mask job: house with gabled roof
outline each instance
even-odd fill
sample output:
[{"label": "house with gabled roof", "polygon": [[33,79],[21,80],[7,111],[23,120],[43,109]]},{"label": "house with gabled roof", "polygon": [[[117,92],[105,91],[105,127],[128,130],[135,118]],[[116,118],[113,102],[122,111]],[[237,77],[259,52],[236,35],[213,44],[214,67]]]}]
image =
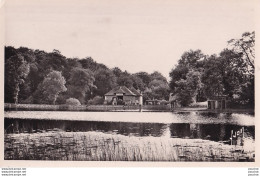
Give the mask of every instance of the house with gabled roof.
[{"label": "house with gabled roof", "polygon": [[116,105],[120,103],[119,102],[125,105],[142,105],[143,103],[143,98],[141,92],[133,88],[130,88],[130,89],[125,86],[119,86],[111,90],[107,93],[105,95],[105,103],[108,104]]}]

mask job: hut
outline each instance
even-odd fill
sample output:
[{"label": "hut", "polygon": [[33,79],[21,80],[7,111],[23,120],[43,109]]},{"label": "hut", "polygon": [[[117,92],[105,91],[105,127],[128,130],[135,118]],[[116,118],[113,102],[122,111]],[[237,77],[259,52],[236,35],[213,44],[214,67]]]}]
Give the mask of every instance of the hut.
[{"label": "hut", "polygon": [[142,105],[143,99],[141,92],[140,92],[133,88],[130,89],[124,86],[119,86],[111,90],[107,93],[105,95],[105,102],[108,103],[112,103],[112,105],[117,105],[121,103],[121,104],[126,105]]},{"label": "hut", "polygon": [[218,96],[213,96],[211,97],[207,100],[208,104],[208,109],[226,109],[227,107],[227,96],[225,95],[222,95]]}]

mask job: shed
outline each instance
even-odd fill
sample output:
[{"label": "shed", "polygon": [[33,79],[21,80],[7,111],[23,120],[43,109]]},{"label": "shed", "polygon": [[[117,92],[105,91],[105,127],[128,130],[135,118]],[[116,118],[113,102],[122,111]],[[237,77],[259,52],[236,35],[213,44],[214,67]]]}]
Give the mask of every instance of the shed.
[{"label": "shed", "polygon": [[117,105],[120,102],[125,105],[142,105],[143,100],[141,92],[140,92],[133,88],[130,88],[130,89],[124,86],[119,86],[111,90],[107,93],[105,95],[105,102],[110,103],[110,101],[113,105]]},{"label": "shed", "polygon": [[208,109],[226,109],[227,107],[227,96],[225,95],[222,95],[218,96],[214,96],[210,97],[207,101],[208,101]]}]

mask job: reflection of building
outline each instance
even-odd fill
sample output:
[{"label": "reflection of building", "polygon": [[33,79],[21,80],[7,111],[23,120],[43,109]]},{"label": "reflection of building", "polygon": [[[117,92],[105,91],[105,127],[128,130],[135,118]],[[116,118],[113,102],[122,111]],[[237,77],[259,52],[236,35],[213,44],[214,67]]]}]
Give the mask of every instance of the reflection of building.
[{"label": "reflection of building", "polygon": [[223,95],[221,96],[213,96],[208,99],[208,109],[226,109],[227,107],[227,96]]},{"label": "reflection of building", "polygon": [[192,138],[202,138],[201,129],[200,125],[201,127],[201,124],[195,124],[191,123],[190,126],[191,139]]},{"label": "reflection of building", "polygon": [[107,93],[105,95],[105,102],[109,104],[110,103],[112,103],[114,105],[122,104],[123,105],[135,105],[139,104],[142,105],[142,100],[143,102],[142,95],[142,94],[135,89],[134,88],[128,89],[128,88],[124,86],[120,86],[113,89]]}]

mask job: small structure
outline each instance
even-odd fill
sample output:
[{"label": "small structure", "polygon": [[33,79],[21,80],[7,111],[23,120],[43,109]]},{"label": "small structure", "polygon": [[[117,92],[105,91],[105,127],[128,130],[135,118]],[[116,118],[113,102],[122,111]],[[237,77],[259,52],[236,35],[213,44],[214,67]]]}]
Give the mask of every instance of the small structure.
[{"label": "small structure", "polygon": [[223,95],[219,96],[214,96],[210,97],[207,101],[208,101],[208,109],[226,109],[227,107],[227,97],[226,95]]},{"label": "small structure", "polygon": [[112,103],[112,105],[116,105],[120,104],[125,105],[142,105],[143,99],[141,92],[140,92],[133,88],[130,89],[124,86],[119,86],[106,93],[105,96],[105,102],[108,103]]},{"label": "small structure", "polygon": [[180,106],[177,100],[177,95],[175,95],[172,93],[170,93],[169,97],[169,101],[171,105],[171,109],[175,108]]}]

